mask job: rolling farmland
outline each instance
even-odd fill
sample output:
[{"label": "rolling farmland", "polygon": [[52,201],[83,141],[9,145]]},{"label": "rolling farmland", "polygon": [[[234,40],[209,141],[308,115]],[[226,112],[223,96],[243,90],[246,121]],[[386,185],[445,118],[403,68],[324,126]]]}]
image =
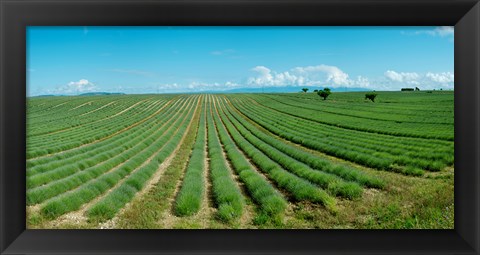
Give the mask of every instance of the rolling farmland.
[{"label": "rolling farmland", "polygon": [[454,95],[452,91],[417,92],[379,92],[375,103],[365,100],[362,92],[334,93],[325,101],[314,93],[259,94],[172,94],[39,97],[27,99],[27,127],[26,178],[27,228],[316,228],[453,228],[454,134]]}]

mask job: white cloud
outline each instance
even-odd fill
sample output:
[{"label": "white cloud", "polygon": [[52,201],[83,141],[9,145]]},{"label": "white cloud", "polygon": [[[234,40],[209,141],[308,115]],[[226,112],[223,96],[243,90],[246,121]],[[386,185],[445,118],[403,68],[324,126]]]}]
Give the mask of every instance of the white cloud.
[{"label": "white cloud", "polygon": [[407,82],[407,83],[416,81],[416,80],[420,78],[419,74],[418,74],[414,72],[398,72],[391,70],[387,70],[384,74],[387,78],[393,81],[403,82]]},{"label": "white cloud", "polygon": [[226,88],[227,87],[230,88],[235,87],[239,87],[240,85],[236,83],[228,81],[225,83]]},{"label": "white cloud", "polygon": [[173,83],[171,84],[161,84],[154,86],[153,90],[157,90],[153,92],[159,93],[172,92],[176,92],[180,87],[177,83]]},{"label": "white cloud", "polygon": [[368,78],[362,76],[358,76],[356,81],[355,84],[359,87],[365,88],[369,88],[370,86],[370,82]]},{"label": "white cloud", "polygon": [[419,30],[412,32],[408,32],[404,31],[400,32],[405,35],[420,35],[424,34],[432,36],[445,37],[452,37],[453,40],[454,32],[454,27],[452,26],[440,26],[438,27],[433,28],[435,29],[425,30]]},{"label": "white cloud", "polygon": [[413,72],[398,72],[391,70],[389,70],[384,73],[384,79],[379,79],[376,83],[377,86],[380,86],[384,89],[395,90],[401,87],[409,86],[417,86],[423,89],[438,89],[436,88],[453,89],[454,87],[454,74],[451,72],[442,72],[438,73],[428,72],[424,74]]},{"label": "white cloud", "polygon": [[241,86],[237,83],[229,81],[221,83],[216,82],[212,83],[200,82],[194,82],[190,83],[187,87],[189,89],[185,92],[199,92],[211,90],[222,91],[240,87]]},{"label": "white cloud", "polygon": [[81,80],[75,82],[73,81],[63,86],[57,87],[58,88],[52,90],[48,90],[47,93],[56,94],[77,94],[81,93],[97,91],[98,87],[86,79],[79,79]]},{"label": "white cloud", "polygon": [[338,68],[338,67],[334,66],[322,65],[317,66],[297,67],[292,70],[295,72],[304,75],[308,78],[313,78],[315,81],[319,74],[325,74],[327,77],[326,82],[332,82],[337,85],[349,85],[353,82],[349,79],[349,75]]},{"label": "white cloud", "polygon": [[452,26],[442,26],[435,28],[433,31],[429,32],[430,35],[444,37],[450,36],[454,36],[454,27]]},{"label": "white cloud", "polygon": [[384,73],[384,74],[387,78],[393,81],[397,81],[402,82],[403,80],[403,76],[400,74],[394,71],[389,70]]},{"label": "white cloud", "polygon": [[428,72],[425,76],[435,82],[442,83],[453,83],[454,81],[454,74],[450,72],[434,73]]},{"label": "white cloud", "polygon": [[257,66],[251,69],[252,71],[257,73],[256,77],[251,77],[247,80],[249,84],[266,85],[274,85],[274,78],[270,69],[264,66]]},{"label": "white cloud", "polygon": [[322,65],[315,66],[296,67],[284,72],[276,72],[264,66],[257,66],[251,69],[255,74],[254,76],[247,79],[247,83],[250,87],[269,86],[314,86],[327,85],[332,87],[349,86],[366,87],[370,85],[367,78],[360,76],[355,80],[350,79],[348,74],[336,66]]}]

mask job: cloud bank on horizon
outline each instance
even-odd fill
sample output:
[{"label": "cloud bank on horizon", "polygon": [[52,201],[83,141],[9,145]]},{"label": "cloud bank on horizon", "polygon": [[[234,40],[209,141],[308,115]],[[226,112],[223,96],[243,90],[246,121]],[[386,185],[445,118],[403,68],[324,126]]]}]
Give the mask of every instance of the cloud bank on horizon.
[{"label": "cloud bank on horizon", "polygon": [[429,72],[422,74],[414,72],[398,72],[391,70],[384,71],[384,77],[377,78],[371,83],[368,77],[359,76],[352,78],[346,73],[337,67],[322,64],[317,66],[295,67],[288,71],[278,73],[263,66],[257,66],[251,70],[257,72],[257,76],[249,78],[247,84],[257,86],[277,87],[286,86],[317,86],[319,87],[326,86],[334,88],[339,87],[348,87],[383,90],[392,90],[401,86],[418,86],[422,85],[424,89],[433,89],[437,88],[448,89],[453,89],[454,81],[454,74],[450,72],[435,73]]},{"label": "cloud bank on horizon", "polygon": [[286,28],[260,27],[250,28],[179,27],[133,28],[115,27],[111,28],[99,27],[29,27],[27,31],[27,91],[30,96],[45,94],[72,95],[95,91],[133,93],[170,93],[216,91],[226,91],[232,89],[296,86],[300,87],[361,88],[371,90],[398,90],[403,87],[419,87],[423,90],[434,89],[454,89],[453,56],[454,27],[342,27]]}]

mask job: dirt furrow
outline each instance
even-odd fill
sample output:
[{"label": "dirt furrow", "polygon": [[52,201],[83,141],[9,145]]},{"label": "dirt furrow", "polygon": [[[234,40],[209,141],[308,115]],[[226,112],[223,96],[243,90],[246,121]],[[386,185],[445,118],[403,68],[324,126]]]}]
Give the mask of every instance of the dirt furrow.
[{"label": "dirt furrow", "polygon": [[[161,163],[155,173],[142,190],[138,192],[134,199],[138,199],[141,198],[151,190],[160,179],[164,172],[169,167],[173,160],[175,156],[181,147],[184,141],[188,134],[193,122],[193,117],[189,123],[187,128],[187,132],[184,133],[180,141],[174,150],[171,155],[169,155],[165,161]],[[121,214],[126,210],[127,210],[133,201],[133,199],[130,203],[127,203],[125,207],[120,210],[115,217],[108,221],[99,225],[100,229],[112,229],[116,228],[116,224]],[[200,101],[197,102],[193,115],[194,117],[197,113]],[[177,185],[177,189],[174,194],[176,194],[180,185]],[[182,124],[186,121],[184,120]],[[185,164],[186,166],[186,161]]]},{"label": "dirt furrow", "polygon": [[87,115],[100,110],[104,108],[109,106],[110,105],[115,103],[116,102],[118,101],[113,101],[109,103],[100,107],[85,113],[78,115],[81,116]]},{"label": "dirt furrow", "polygon": [[139,125],[154,117],[174,101],[174,99],[172,99],[159,109],[155,112],[149,116],[125,128],[107,136],[101,138],[85,144],[66,150],[54,153],[47,154],[40,156],[32,158],[29,158],[27,161],[39,159],[48,157],[62,154],[71,151],[82,148],[89,145],[97,143],[115,136],[119,134],[129,130],[134,127]]},{"label": "dirt furrow", "polygon": [[[164,144],[144,162],[138,167],[126,176],[119,182],[100,196],[97,197],[89,202],[82,205],[80,209],[76,211],[70,212],[61,216],[56,219],[49,222],[48,225],[54,227],[59,227],[60,225],[74,221],[78,224],[85,224],[87,219],[84,215],[88,208],[96,203],[109,194],[113,190],[118,187],[124,182],[134,173],[146,165],[151,162],[158,152],[159,152],[164,148],[165,144]],[[104,175],[114,171],[122,166],[125,162],[113,168],[103,174]],[[43,203],[39,205],[40,207],[56,197],[53,197],[48,200],[44,201]],[[82,186],[79,186],[72,190],[67,192],[72,192]],[[66,194],[65,192],[61,195]]]}]

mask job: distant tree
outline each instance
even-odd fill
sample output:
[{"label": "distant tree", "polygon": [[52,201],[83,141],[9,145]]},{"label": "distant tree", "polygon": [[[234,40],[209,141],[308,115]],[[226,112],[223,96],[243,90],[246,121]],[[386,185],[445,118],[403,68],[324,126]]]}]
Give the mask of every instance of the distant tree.
[{"label": "distant tree", "polygon": [[305,94],[309,89],[307,88],[302,88],[302,90]]},{"label": "distant tree", "polygon": [[377,94],[373,92],[370,92],[365,94],[365,99],[368,99],[372,101],[373,103],[375,99],[377,95]]},{"label": "distant tree", "polygon": [[316,93],[320,90],[316,89],[312,92]]},{"label": "distant tree", "polygon": [[415,87],[415,91],[419,91],[421,90],[417,87]]},{"label": "distant tree", "polygon": [[316,93],[325,100],[326,100],[327,97],[331,94],[331,90],[329,88],[325,88],[322,90],[320,90]]}]

